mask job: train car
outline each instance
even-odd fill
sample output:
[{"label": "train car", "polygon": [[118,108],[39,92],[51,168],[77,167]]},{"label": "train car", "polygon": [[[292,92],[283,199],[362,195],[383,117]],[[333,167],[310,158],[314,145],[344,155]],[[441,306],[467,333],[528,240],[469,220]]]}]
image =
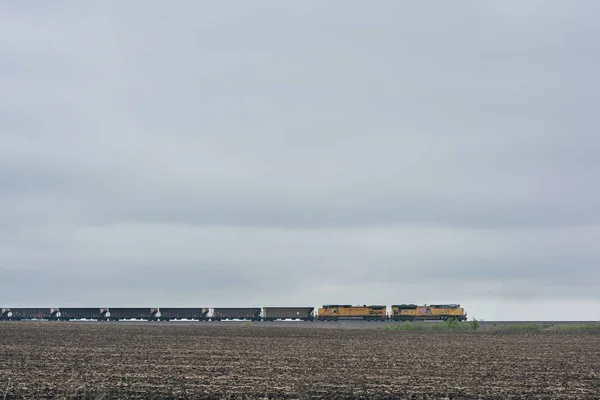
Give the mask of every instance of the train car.
[{"label": "train car", "polygon": [[105,310],[105,317],[104,319],[116,321],[117,320],[139,319],[146,320],[156,320],[161,317],[158,308],[110,308]]},{"label": "train car", "polygon": [[56,319],[60,314],[59,309],[51,308],[7,308],[2,310],[2,319],[7,320],[29,320],[33,319],[44,320],[49,320]]},{"label": "train car", "polygon": [[314,307],[263,307],[262,318],[265,321],[283,320],[288,319],[297,320],[310,321],[314,320]]},{"label": "train car", "polygon": [[179,320],[183,319],[194,320],[208,320],[207,316],[209,312],[209,308],[162,308],[162,306],[159,310],[160,314],[159,319],[164,321],[173,320]]},{"label": "train car", "polygon": [[355,320],[382,321],[387,319],[386,310],[386,305],[365,305],[361,306],[343,305],[324,305],[323,307],[318,309],[317,321]]},{"label": "train car", "polygon": [[211,319],[216,321],[225,320],[239,319],[244,320],[250,320],[259,321],[261,318],[261,308],[214,308]]},{"label": "train car", "polygon": [[56,319],[66,321],[70,320],[93,319],[97,320],[103,317],[101,308],[65,308],[61,307],[58,314]]},{"label": "train car", "polygon": [[467,318],[467,314],[459,304],[452,304],[426,305],[420,306],[413,304],[403,304],[399,305],[392,305],[390,319],[397,321],[438,320],[443,320],[454,319],[458,321],[465,321]]}]

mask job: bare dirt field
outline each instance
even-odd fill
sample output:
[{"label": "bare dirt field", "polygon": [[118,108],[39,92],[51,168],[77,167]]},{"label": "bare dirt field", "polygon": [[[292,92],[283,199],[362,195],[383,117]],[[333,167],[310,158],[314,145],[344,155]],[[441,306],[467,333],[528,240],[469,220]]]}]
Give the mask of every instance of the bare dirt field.
[{"label": "bare dirt field", "polygon": [[122,323],[0,322],[0,399],[35,398],[358,398],[441,398],[600,399],[600,336],[596,331],[493,332],[442,332],[377,330],[371,325],[343,325],[310,323],[289,325],[256,323]]}]

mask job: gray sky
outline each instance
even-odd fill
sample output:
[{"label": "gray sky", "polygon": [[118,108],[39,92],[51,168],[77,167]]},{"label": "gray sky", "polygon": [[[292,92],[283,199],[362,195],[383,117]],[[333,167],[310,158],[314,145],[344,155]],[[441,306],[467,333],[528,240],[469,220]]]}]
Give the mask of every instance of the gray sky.
[{"label": "gray sky", "polygon": [[2,2],[0,9],[0,306],[207,306],[434,303],[460,302],[472,316],[487,319],[600,319],[600,156],[599,3],[595,1],[385,2],[328,1],[215,3],[195,1],[161,2]]}]

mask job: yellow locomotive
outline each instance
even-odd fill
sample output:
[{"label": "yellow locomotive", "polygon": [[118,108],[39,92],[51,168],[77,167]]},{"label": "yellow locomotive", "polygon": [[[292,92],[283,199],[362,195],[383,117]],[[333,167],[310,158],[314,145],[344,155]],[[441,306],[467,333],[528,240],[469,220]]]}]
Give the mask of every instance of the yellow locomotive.
[{"label": "yellow locomotive", "polygon": [[390,319],[396,321],[436,320],[443,320],[454,319],[458,321],[463,321],[467,320],[467,313],[457,304],[433,305],[426,305],[420,306],[413,304],[403,304],[399,305],[392,305]]},{"label": "yellow locomotive", "polygon": [[318,309],[318,314],[316,319],[320,321],[356,320],[382,321],[387,319],[386,306],[384,305],[365,305],[361,306],[343,305],[325,305]]}]

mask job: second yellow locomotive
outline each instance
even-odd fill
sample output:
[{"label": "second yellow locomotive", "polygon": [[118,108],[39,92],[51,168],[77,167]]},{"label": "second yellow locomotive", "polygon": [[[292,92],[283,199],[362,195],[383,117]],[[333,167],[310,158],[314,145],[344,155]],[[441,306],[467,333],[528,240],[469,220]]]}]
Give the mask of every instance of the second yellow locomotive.
[{"label": "second yellow locomotive", "polygon": [[454,319],[458,321],[463,321],[467,320],[467,315],[464,309],[457,304],[435,305],[428,305],[418,306],[414,304],[403,304],[401,305],[392,305],[390,319],[397,321],[435,320],[443,320]]},{"label": "second yellow locomotive", "polygon": [[324,321],[353,320],[359,319],[360,320],[370,320],[374,321],[387,319],[386,309],[386,305],[365,305],[361,306],[343,305],[325,305],[318,309],[318,313],[317,320]]}]

